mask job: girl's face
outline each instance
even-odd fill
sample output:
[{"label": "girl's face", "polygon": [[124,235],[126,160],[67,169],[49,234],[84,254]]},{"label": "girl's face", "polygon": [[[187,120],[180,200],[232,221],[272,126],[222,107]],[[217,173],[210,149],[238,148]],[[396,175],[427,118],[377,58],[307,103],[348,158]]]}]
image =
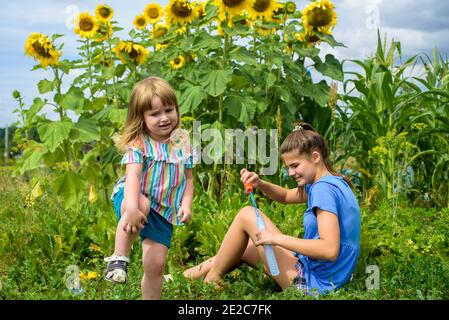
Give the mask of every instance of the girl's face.
[{"label": "girl's face", "polygon": [[175,106],[164,106],[158,96],[154,96],[152,100],[152,109],[144,112],[144,121],[152,139],[159,141],[163,141],[169,138],[172,131],[175,129],[178,122],[178,115]]},{"label": "girl's face", "polygon": [[316,181],[320,161],[321,157],[318,152],[314,151],[311,156],[300,155],[297,151],[293,151],[282,154],[282,157],[286,166],[288,170],[288,174],[296,180],[297,184],[301,187],[312,183]]}]

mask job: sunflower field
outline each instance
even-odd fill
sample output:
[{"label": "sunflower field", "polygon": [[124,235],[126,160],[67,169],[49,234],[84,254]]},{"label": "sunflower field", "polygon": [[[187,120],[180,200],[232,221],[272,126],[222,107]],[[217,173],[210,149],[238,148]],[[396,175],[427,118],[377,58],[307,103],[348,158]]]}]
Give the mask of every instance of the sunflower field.
[{"label": "sunflower field", "polygon": [[[93,12],[82,12],[75,18],[73,31],[79,36],[78,58],[71,60],[64,58],[62,34],[31,33],[25,41],[24,53],[37,62],[33,69],[51,70],[52,76],[36,83],[40,94],[27,106],[19,89],[13,92],[20,120],[14,134],[14,152],[20,156],[0,169],[0,199],[9,205],[0,209],[0,299],[140,299],[141,249],[136,241],[132,252],[128,283],[124,286],[114,286],[102,280],[104,258],[113,248],[116,223],[109,197],[114,184],[123,173],[120,162],[122,156],[114,144],[114,136],[123,130],[132,87],[138,81],[152,75],[166,79],[177,92],[183,128],[189,131],[218,129],[224,137],[226,128],[248,132],[256,128],[277,130],[278,145],[299,121],[308,122],[327,139],[335,167],[353,181],[362,210],[362,252],[352,281],[348,286],[321,299],[449,299],[449,175],[446,168],[449,163],[449,61],[436,51],[432,56],[417,54],[402,62],[400,42],[387,40],[378,33],[378,44],[374,54],[364,60],[339,61],[333,54],[320,55],[321,48],[345,46],[332,36],[338,19],[334,3],[328,0],[320,0],[303,3],[301,9],[294,3],[275,0],[214,0],[204,1],[170,0],[166,7],[152,2],[137,12],[132,26],[121,26],[114,18],[114,8],[100,3]],[[226,276],[228,284],[221,292],[199,282],[190,282],[182,277],[182,271],[215,253],[234,215],[249,199],[243,194],[238,172],[245,166],[256,172],[262,166],[258,163],[222,164],[225,146],[212,165],[202,164],[194,167],[195,195],[192,211],[194,218],[188,226],[176,228],[166,268],[175,279],[164,283],[163,299],[310,299],[290,290],[282,292],[262,272],[240,268]],[[292,235],[301,234],[303,206],[283,206],[258,195],[258,202],[283,232]],[[366,267],[376,265],[381,273],[379,289],[366,289]],[[293,187],[279,161],[277,173],[263,178],[278,184]],[[80,285],[76,291],[67,285],[68,266],[74,266]],[[40,112],[45,107],[51,107],[59,119],[52,120]],[[424,66],[424,73],[417,76],[411,71],[418,64]],[[358,71],[346,71],[345,65],[358,66]],[[124,28],[130,29],[125,38],[118,35]],[[196,121],[202,122],[200,128],[193,127]]]}]

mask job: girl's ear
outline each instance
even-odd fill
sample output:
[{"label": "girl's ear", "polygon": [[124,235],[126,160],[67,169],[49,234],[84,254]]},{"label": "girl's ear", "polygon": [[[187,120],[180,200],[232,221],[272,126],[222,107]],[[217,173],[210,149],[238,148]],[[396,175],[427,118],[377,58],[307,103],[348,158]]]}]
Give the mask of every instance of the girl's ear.
[{"label": "girl's ear", "polygon": [[321,160],[321,156],[320,152],[319,152],[315,150],[313,152],[312,150],[311,158],[313,163],[318,164]]}]

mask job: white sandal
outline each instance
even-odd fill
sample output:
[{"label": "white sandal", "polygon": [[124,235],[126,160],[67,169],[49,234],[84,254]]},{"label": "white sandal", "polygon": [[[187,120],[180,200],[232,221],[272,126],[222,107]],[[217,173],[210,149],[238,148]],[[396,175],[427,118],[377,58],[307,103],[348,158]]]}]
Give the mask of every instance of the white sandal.
[{"label": "white sandal", "polygon": [[129,257],[113,255],[104,259],[107,263],[108,262],[105,276],[105,280],[115,283],[118,283],[122,284],[126,283],[127,277],[127,267],[130,261]]}]

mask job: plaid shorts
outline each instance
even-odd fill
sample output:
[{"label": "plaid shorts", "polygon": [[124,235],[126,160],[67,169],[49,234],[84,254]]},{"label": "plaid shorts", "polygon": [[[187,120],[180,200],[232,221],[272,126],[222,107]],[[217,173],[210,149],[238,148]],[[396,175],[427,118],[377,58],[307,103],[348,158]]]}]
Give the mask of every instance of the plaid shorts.
[{"label": "plaid shorts", "polygon": [[307,283],[304,272],[304,267],[301,261],[298,258],[297,264],[296,262],[295,267],[298,271],[298,272],[295,278],[294,278],[292,286],[296,287],[296,289],[301,290],[307,295],[308,293]]}]

